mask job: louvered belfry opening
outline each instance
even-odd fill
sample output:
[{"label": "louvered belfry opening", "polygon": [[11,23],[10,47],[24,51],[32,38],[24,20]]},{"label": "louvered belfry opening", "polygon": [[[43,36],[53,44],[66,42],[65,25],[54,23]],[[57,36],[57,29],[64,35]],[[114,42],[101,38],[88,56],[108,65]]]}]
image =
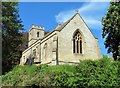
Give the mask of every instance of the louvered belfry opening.
[{"label": "louvered belfry opening", "polygon": [[78,31],[76,31],[73,37],[73,53],[80,54],[82,54],[82,36],[80,32]]}]

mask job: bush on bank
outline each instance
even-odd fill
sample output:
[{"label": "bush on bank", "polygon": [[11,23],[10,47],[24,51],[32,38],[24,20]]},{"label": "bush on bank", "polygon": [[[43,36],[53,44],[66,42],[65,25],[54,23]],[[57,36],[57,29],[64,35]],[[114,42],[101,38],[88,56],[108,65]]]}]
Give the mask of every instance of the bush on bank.
[{"label": "bush on bank", "polygon": [[45,65],[47,64],[37,66],[35,65],[16,66],[14,69],[5,75],[1,77],[2,79],[2,85],[5,86],[36,86],[53,87],[66,87],[73,88],[77,87],[82,88],[88,88],[86,87],[95,88],[95,87],[102,88],[100,87],[109,88],[107,87],[115,88],[119,88],[120,86],[120,66],[120,62],[118,61],[114,61],[107,57],[103,57],[103,58],[96,61],[87,60],[81,61],[80,62],[77,66],[73,65],[63,65],[51,66]]}]

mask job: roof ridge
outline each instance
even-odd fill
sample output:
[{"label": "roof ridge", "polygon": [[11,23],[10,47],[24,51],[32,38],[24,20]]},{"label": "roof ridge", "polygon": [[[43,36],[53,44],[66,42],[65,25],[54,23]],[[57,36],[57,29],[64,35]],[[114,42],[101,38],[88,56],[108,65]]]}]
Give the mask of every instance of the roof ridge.
[{"label": "roof ridge", "polygon": [[78,13],[78,12],[74,14],[70,19],[63,23],[60,27],[56,28],[57,26],[50,32],[47,34],[45,34],[47,35],[42,38],[43,39],[49,35],[53,32],[56,31],[61,31],[73,18],[78,14],[87,27],[90,31],[94,37],[95,39],[96,37],[95,36],[90,29],[86,23],[81,16],[80,13]]},{"label": "roof ridge", "polygon": [[59,31],[63,29],[74,17],[78,14],[84,23],[90,31],[94,37],[94,38],[99,39],[96,37],[95,36],[88,26],[84,20],[81,16],[80,13],[79,14],[78,12],[74,14],[69,20],[64,23],[63,24],[61,29],[59,29]]},{"label": "roof ridge", "polygon": [[80,13],[75,13],[71,18],[62,24],[60,29],[58,30],[59,29],[55,29],[59,31],[62,30],[74,17],[78,14]]}]

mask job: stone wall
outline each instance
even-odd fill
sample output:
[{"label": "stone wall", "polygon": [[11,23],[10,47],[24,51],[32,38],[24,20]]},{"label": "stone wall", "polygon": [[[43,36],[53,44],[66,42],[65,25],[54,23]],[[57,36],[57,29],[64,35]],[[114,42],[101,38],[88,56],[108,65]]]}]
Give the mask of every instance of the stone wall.
[{"label": "stone wall", "polygon": [[57,32],[58,31],[55,31],[53,32],[48,36],[44,38],[41,42],[41,61],[42,63],[40,64],[46,64],[44,63],[52,64],[52,62],[53,58],[56,56],[56,52],[55,54],[54,50],[56,46],[54,43],[54,37],[56,36]]},{"label": "stone wall", "polygon": [[28,60],[26,59],[33,58],[34,57],[33,52],[35,49],[36,53],[36,59],[35,57],[34,62],[41,62],[41,55],[40,51],[41,53],[41,48],[40,44],[41,40],[38,41],[34,43],[23,52],[22,55],[20,62],[21,65],[26,64],[24,63]]},{"label": "stone wall", "polygon": [[[79,60],[92,59],[97,59],[99,58],[98,54],[100,53],[98,49],[98,45],[96,39],[88,28],[84,22],[80,17],[78,13],[62,30],[58,33],[58,59],[60,63],[64,63],[68,62],[70,63],[74,62],[75,63],[79,62]],[[82,46],[83,44],[83,53],[81,54],[74,54],[73,51],[73,36],[74,32],[78,29],[80,31],[83,37]]]},{"label": "stone wall", "polygon": [[[56,65],[59,64],[75,64],[79,63],[80,60],[85,60],[87,59],[96,60],[101,57],[99,45],[98,47],[98,39],[94,36],[85,23],[82,19],[79,14],[76,14],[67,24],[67,25],[62,28],[62,29],[58,31],[59,30],[54,30],[43,37],[44,38],[39,39],[35,38],[37,39],[36,43],[34,40],[29,46],[28,49],[25,50],[22,54],[21,60],[21,64],[24,64],[26,62],[27,58],[32,57],[30,56],[35,57],[34,62],[40,62],[42,64]],[[73,53],[73,36],[77,30],[78,31],[81,33],[82,37],[82,54],[78,53]],[[36,34],[38,30],[34,30],[34,32],[33,34]],[[33,35],[35,36],[37,35]]]}]

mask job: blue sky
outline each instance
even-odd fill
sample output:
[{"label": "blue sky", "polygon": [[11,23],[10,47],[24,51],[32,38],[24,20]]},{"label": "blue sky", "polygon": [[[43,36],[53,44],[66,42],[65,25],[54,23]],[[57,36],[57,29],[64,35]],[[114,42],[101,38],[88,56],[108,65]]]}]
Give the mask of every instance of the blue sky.
[{"label": "blue sky", "polygon": [[98,38],[99,42],[98,41],[101,50],[101,54],[105,55],[107,54],[107,50],[105,48],[104,44],[104,40],[101,35],[102,33],[102,26],[101,21],[102,17],[104,17],[110,4],[108,3],[110,2],[19,2],[19,7],[18,5],[20,17],[21,18],[23,22],[21,23],[24,25],[25,31],[29,31],[30,26],[33,24],[40,26],[44,26],[45,27],[45,31],[52,31],[57,25],[59,21],[62,24],[70,18],[75,14],[75,10],[78,10],[80,14],[87,24],[95,36]]}]

